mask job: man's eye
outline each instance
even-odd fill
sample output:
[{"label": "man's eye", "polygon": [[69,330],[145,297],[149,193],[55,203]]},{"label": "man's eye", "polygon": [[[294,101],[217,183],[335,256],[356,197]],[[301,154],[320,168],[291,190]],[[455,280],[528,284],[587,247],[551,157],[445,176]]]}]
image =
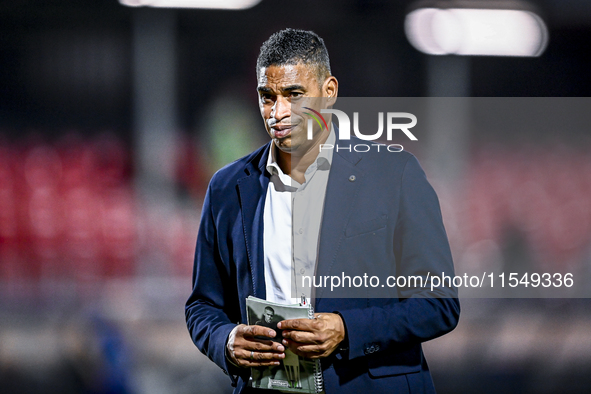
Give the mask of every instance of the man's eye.
[{"label": "man's eye", "polygon": [[263,93],[265,94],[261,94],[261,100],[264,101],[271,101],[272,99],[272,95],[270,94]]},{"label": "man's eye", "polygon": [[299,98],[303,96],[303,93],[299,92],[292,92],[291,91],[290,96],[293,100],[295,97],[295,99]]}]

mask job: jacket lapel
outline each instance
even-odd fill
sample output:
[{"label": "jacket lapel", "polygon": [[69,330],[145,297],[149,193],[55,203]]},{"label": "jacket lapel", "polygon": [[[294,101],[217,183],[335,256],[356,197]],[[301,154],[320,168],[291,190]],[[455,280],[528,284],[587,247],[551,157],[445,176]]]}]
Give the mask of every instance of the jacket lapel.
[{"label": "jacket lapel", "polygon": [[[325,198],[319,244],[318,261],[315,274],[317,277],[329,275],[334,265],[337,251],[344,239],[345,229],[354,206],[363,178],[363,173],[355,165],[361,160],[361,156],[354,152],[343,151],[339,152],[334,151],[333,158]],[[322,298],[323,286],[315,289],[315,297],[317,301]]]},{"label": "jacket lapel", "polygon": [[252,295],[264,299],[266,298],[264,275],[263,227],[263,216],[265,199],[269,180],[264,169],[269,151],[269,144],[260,155],[259,160],[255,159],[247,164],[245,171],[248,175],[237,180],[242,218],[242,226],[250,269],[252,286]]}]

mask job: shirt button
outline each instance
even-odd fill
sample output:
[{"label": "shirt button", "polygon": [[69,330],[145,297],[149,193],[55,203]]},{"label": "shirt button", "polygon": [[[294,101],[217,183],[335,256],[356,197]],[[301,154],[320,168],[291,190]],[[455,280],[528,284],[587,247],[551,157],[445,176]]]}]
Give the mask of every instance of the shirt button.
[{"label": "shirt button", "polygon": [[303,268],[300,269],[300,274],[302,274],[302,275],[307,271]]},{"label": "shirt button", "polygon": [[301,228],[298,230],[299,234],[303,234],[303,229]]}]

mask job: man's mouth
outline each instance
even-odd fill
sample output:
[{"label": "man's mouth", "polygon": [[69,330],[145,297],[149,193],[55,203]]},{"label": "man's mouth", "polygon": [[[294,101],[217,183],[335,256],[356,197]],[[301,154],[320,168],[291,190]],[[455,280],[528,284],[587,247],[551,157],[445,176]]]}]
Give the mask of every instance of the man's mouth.
[{"label": "man's mouth", "polygon": [[284,138],[288,136],[291,133],[293,125],[289,124],[291,125],[276,125],[272,127],[274,136],[276,138]]}]

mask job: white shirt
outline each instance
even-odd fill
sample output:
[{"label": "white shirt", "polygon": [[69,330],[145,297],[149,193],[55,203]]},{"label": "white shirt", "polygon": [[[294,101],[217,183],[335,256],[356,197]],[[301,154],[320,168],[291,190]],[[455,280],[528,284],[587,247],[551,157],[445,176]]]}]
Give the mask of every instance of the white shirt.
[{"label": "white shirt", "polygon": [[[298,303],[303,295],[310,300],[311,292],[310,281],[306,281],[303,287],[303,276],[313,277],[317,263],[318,245],[326,189],[333,153],[332,149],[324,149],[304,173],[305,182],[300,184],[284,173],[276,162],[275,154],[276,146],[272,144],[267,162],[266,169],[271,176],[267,191],[264,209],[264,272],[266,288],[266,300],[279,303]],[[326,143],[334,146],[335,135],[332,129]]]}]

